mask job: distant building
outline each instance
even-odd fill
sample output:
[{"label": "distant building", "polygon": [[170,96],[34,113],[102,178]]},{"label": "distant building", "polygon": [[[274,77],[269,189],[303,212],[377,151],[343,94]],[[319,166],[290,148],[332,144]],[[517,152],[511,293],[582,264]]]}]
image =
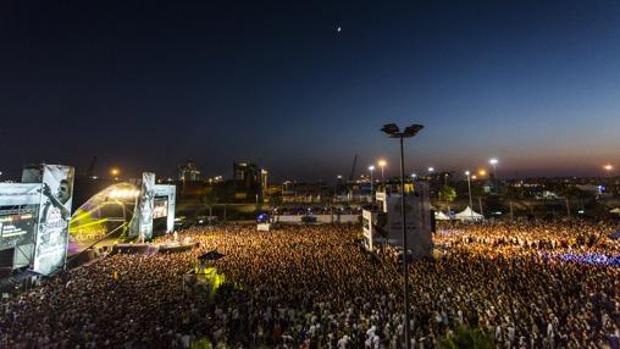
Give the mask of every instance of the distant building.
[{"label": "distant building", "polygon": [[329,201],[333,195],[333,189],[326,183],[321,181],[317,182],[297,182],[285,181],[282,185],[282,198],[284,202],[313,203],[319,203],[325,201]]},{"label": "distant building", "polygon": [[188,162],[178,167],[178,180],[181,182],[197,182],[201,180],[201,174],[196,165],[192,160],[188,160]]},{"label": "distant building", "polygon": [[429,183],[430,189],[430,195],[433,197],[437,197],[442,187],[446,186],[453,186],[454,172],[450,171],[444,171],[442,172],[435,172],[419,177],[419,180],[425,181],[425,182]]},{"label": "distant building", "polygon": [[236,184],[236,188],[235,199],[241,201],[262,201],[267,190],[268,180],[268,171],[265,169],[260,169],[257,164],[247,161],[237,161],[233,163],[233,180]]},{"label": "distant building", "polygon": [[259,182],[260,178],[260,172],[258,166],[254,163],[246,161],[237,161],[233,163],[233,179],[236,181],[242,181],[248,183],[255,183]]}]

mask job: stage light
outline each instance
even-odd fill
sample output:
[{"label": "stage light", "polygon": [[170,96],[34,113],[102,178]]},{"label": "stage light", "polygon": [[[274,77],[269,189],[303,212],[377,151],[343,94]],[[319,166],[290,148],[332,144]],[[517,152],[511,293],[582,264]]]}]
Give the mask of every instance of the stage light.
[{"label": "stage light", "polygon": [[136,198],[140,194],[140,190],[134,189],[118,189],[116,190],[112,190],[107,196],[111,199],[131,199]]},{"label": "stage light", "polygon": [[384,169],[387,164],[388,163],[384,160],[382,159],[378,161],[378,165],[381,169],[381,173],[382,181],[384,180]]},{"label": "stage light", "polygon": [[110,172],[111,176],[115,179],[113,180],[118,180],[118,176],[120,175],[120,169],[115,167],[110,170]]}]

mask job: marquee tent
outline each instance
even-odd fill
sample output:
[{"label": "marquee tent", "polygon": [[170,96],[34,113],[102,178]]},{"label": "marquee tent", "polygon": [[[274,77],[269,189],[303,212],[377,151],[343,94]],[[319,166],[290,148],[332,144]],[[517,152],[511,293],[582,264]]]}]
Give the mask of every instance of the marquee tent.
[{"label": "marquee tent", "polygon": [[441,211],[436,211],[434,215],[436,220],[441,221],[450,220],[451,218],[446,214]]},{"label": "marquee tent", "polygon": [[468,206],[468,207],[461,212],[460,212],[455,215],[455,219],[462,221],[479,221],[484,219],[484,216],[474,211]]}]

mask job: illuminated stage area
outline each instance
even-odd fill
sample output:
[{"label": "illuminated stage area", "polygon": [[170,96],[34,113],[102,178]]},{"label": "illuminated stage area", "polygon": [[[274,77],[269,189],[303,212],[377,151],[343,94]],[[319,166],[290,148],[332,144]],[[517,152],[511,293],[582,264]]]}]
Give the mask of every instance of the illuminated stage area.
[{"label": "illuminated stage area", "polygon": [[[68,249],[70,255],[77,255],[90,248],[98,248],[132,240],[137,240],[143,243],[158,235],[171,232],[174,227],[174,222],[176,202],[176,187],[172,185],[165,185],[155,184],[155,177],[154,173],[144,172],[140,184],[125,182],[118,183],[111,185],[94,195],[75,211],[71,219],[70,228],[70,241]],[[141,250],[137,247],[122,245],[115,250]],[[179,246],[169,246],[162,249],[175,250]]]}]

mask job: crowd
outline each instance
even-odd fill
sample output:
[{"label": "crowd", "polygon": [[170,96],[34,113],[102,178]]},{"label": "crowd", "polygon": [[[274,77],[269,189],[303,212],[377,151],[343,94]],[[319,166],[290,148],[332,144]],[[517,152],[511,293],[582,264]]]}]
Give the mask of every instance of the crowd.
[{"label": "crowd", "polygon": [[[53,348],[155,348],[183,348],[201,339],[216,347],[345,348],[402,348],[404,320],[401,277],[398,265],[380,255],[367,253],[359,245],[361,227],[354,225],[289,226],[270,232],[258,232],[250,225],[226,225],[215,229],[193,228],[179,233],[179,237],[190,237],[201,246],[187,253],[139,255],[122,254],[111,255],[52,279],[42,286],[5,302],[0,319],[0,346],[10,348],[48,347]],[[433,348],[459,326],[479,327],[493,338],[498,348],[617,348],[620,324],[620,268],[587,264],[544,257],[541,253],[564,249],[618,252],[617,243],[605,237],[614,227],[589,223],[511,224],[440,226],[435,238],[442,251],[433,258],[414,261],[410,267],[411,342],[414,348]],[[186,286],[183,275],[196,266],[197,256],[214,249],[223,254],[222,258],[209,264],[226,277],[227,283],[211,298]]]},{"label": "crowd", "polygon": [[615,240],[608,238],[611,234],[620,230],[620,226],[616,223],[604,222],[593,223],[586,221],[532,222],[499,222],[483,224],[471,224],[454,221],[456,222],[441,222],[439,232],[435,240],[436,243],[452,246],[460,244],[465,244],[470,247],[477,245],[487,245],[496,248],[502,248],[514,246],[520,249],[529,249],[542,251],[588,253],[602,253],[614,255],[620,255],[620,240]]}]

